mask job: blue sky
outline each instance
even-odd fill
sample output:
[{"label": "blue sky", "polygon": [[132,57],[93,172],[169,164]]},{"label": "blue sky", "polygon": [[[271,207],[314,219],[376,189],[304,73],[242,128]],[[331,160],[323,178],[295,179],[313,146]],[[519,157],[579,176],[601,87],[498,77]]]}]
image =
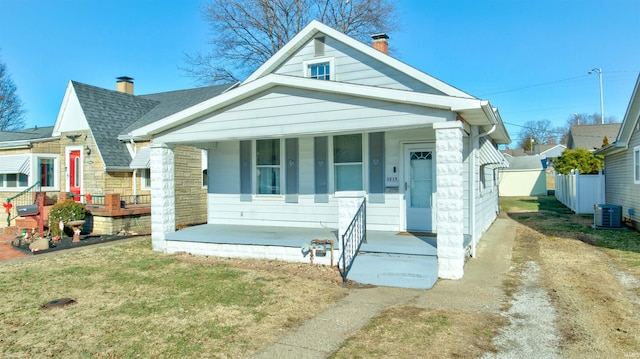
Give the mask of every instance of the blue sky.
[{"label": "blue sky", "polygon": [[[586,74],[593,68],[602,68],[605,116],[614,116],[622,122],[640,67],[640,0],[542,0],[532,1],[510,0],[459,1],[451,0],[404,0],[397,3],[402,25],[401,31],[389,33],[393,56],[414,67],[477,97],[490,100],[500,111],[514,142],[518,140],[519,125],[547,118],[555,126],[563,125],[573,113],[600,113],[598,76]],[[0,60],[6,64],[27,112],[27,127],[54,125],[68,81],[73,80],[113,90],[116,77],[124,75],[135,78],[135,93],[144,94],[194,87],[193,81],[178,69],[183,65],[183,54],[207,49],[208,29],[199,12],[203,1],[193,0],[167,1],[137,0],[0,0]]]}]

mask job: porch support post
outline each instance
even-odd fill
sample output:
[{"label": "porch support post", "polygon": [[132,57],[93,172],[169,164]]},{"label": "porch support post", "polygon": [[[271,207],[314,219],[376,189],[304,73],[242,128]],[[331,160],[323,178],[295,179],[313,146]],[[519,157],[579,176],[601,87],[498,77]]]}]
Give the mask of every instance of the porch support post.
[{"label": "porch support post", "polygon": [[159,252],[166,252],[167,250],[165,235],[175,231],[175,199],[174,180],[175,174],[174,153],[172,148],[163,143],[151,143],[150,148],[151,193],[151,210],[152,250]]},{"label": "porch support post", "polygon": [[464,190],[463,167],[463,132],[464,128],[461,121],[435,123],[434,127],[436,135],[436,166],[437,188],[436,204],[438,277],[448,279],[459,279],[463,277],[465,256],[464,247],[464,223],[463,200]]}]

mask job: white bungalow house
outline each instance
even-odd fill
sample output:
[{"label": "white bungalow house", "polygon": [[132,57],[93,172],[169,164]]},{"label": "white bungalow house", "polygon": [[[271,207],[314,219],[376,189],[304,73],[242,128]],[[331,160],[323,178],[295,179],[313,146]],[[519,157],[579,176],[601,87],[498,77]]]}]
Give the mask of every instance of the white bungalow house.
[{"label": "white bungalow house", "polygon": [[[511,142],[498,112],[488,101],[478,99],[387,55],[387,35],[375,35],[372,48],[314,20],[243,82],[222,94],[121,136],[121,140],[151,140],[152,236],[153,250],[165,252],[189,251],[216,255],[215,247],[198,247],[194,243],[212,242],[224,230],[242,232],[254,228],[320,229],[334,230],[342,228],[339,212],[355,198],[355,208],[364,200],[366,204],[366,231],[404,234],[393,241],[400,247],[404,237],[436,235],[437,277],[454,279],[461,278],[466,255],[475,253],[476,243],[498,214],[497,167],[507,165],[496,145]],[[197,240],[181,239],[175,229],[175,205],[182,200],[174,194],[174,148],[180,144],[208,149],[208,233]],[[276,257],[268,251],[249,254],[250,249],[235,248],[232,255]],[[336,244],[336,256],[340,256],[342,248]],[[303,261],[304,250],[296,251]],[[345,222],[351,222],[353,211]]]}]

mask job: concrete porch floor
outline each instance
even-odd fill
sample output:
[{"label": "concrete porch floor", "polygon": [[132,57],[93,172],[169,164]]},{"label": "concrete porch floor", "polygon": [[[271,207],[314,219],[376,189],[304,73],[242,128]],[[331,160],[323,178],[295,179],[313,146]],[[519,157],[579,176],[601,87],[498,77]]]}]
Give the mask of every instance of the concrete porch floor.
[{"label": "concrete porch floor", "polygon": [[[165,238],[169,241],[242,245],[254,245],[301,248],[310,244],[311,240],[318,239],[329,239],[334,240],[335,248],[339,248],[337,229],[331,228],[305,228],[262,226],[250,226],[215,224],[205,224],[186,228],[175,232],[166,234]],[[436,256],[436,235],[427,235],[367,230],[367,242],[362,244],[360,252],[404,254]]]},{"label": "concrete porch floor", "polygon": [[[205,255],[228,257],[275,259],[298,262],[307,262],[311,260],[308,249],[312,240],[317,239],[323,240],[329,239],[334,241],[334,250],[340,247],[336,228],[303,228],[206,224],[187,228],[166,235],[168,253],[185,252],[197,255]],[[346,278],[360,283],[386,286],[427,289],[433,286],[438,278],[436,241],[436,237],[430,235],[375,231],[367,231],[367,241],[361,245],[360,250]],[[336,265],[339,260],[339,249],[332,254],[314,258],[313,263],[327,265]]]}]

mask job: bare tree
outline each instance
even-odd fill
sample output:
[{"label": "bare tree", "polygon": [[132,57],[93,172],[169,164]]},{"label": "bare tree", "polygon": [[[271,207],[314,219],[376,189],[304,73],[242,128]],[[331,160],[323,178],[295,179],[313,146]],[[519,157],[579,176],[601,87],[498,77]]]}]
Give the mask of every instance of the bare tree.
[{"label": "bare tree", "polygon": [[181,68],[186,74],[201,84],[209,84],[236,81],[244,78],[272,56],[313,19],[317,20],[360,41],[367,41],[369,36],[376,33],[393,31],[398,29],[396,18],[396,2],[388,0],[212,0],[203,9],[203,17],[210,27],[209,52],[185,55],[186,66]]},{"label": "bare tree", "polygon": [[8,131],[17,130],[23,128],[25,123],[23,106],[21,101],[16,92],[16,87],[9,74],[5,64],[0,61],[0,131]]},{"label": "bare tree", "polygon": [[519,139],[518,146],[526,151],[533,151],[536,144],[557,144],[558,133],[556,128],[553,128],[549,120],[539,120],[537,121],[528,121],[521,130],[519,134]]}]

